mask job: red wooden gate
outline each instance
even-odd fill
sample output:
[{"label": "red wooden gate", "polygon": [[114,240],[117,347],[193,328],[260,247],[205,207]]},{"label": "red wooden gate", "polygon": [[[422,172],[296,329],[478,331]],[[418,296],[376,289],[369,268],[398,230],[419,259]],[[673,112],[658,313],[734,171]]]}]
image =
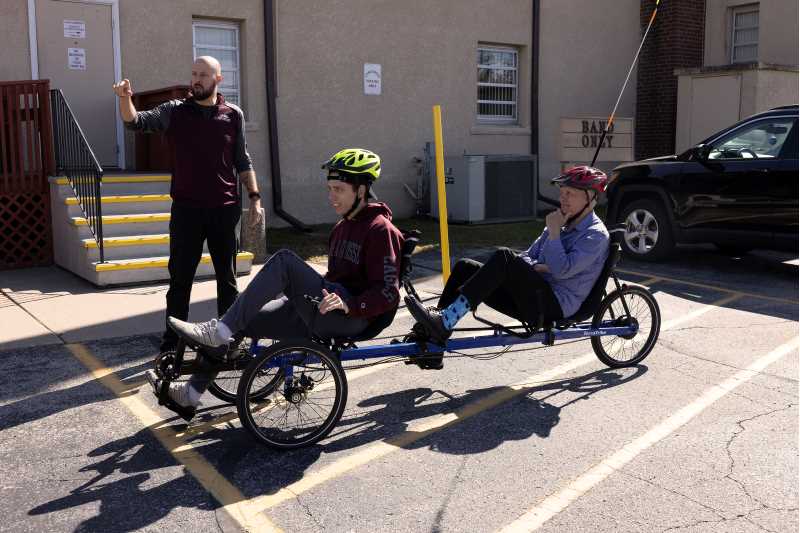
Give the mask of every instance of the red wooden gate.
[{"label": "red wooden gate", "polygon": [[0,270],[51,264],[53,260],[50,197],[48,178],[54,172],[54,163],[49,93],[49,80],[0,82]]}]

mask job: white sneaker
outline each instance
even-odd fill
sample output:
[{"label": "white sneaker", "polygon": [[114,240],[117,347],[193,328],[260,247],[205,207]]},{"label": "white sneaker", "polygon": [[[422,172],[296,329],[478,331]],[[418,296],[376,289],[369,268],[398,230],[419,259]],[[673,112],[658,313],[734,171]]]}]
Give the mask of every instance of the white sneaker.
[{"label": "white sneaker", "polygon": [[169,326],[180,336],[189,341],[202,347],[214,348],[228,344],[234,339],[223,337],[219,332],[217,326],[218,322],[215,318],[207,322],[193,323],[183,321],[169,316],[168,321]]},{"label": "white sneaker", "polygon": [[168,384],[167,394],[165,399],[160,397],[160,390],[163,384],[163,380],[159,379],[154,370],[148,370],[145,374],[147,380],[153,389],[153,392],[159,400],[159,404],[163,405],[179,415],[188,422],[194,417],[199,403],[199,397],[193,401],[193,391],[190,386],[189,382],[172,382]]}]

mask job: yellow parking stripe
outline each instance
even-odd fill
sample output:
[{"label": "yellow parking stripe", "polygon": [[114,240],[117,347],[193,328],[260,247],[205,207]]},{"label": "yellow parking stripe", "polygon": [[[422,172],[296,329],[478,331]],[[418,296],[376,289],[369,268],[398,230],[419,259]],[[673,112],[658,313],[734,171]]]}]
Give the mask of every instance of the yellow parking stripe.
[{"label": "yellow parking stripe", "polygon": [[149,428],[162,445],[188,470],[213,497],[223,505],[223,509],[246,531],[281,531],[234,486],[197,452],[182,439],[171,426],[164,425],[163,418],[136,395],[129,394],[130,387],[119,380],[113,372],[100,361],[82,344],[67,344],[67,348],[91,373],[99,382],[117,396],[117,401],[121,402],[143,425]]},{"label": "yellow parking stripe", "polygon": [[710,388],[698,398],[658,424],[644,434],[584,473],[565,488],[545,499],[514,522],[502,529],[500,533],[518,533],[535,531],[553,517],[565,509],[573,502],[608,477],[621,469],[644,451],[665,438],[703,412],[706,408],[758,374],[768,366],[797,349],[800,337],[796,337],[755,361],[745,369],[737,373],[732,377]]},{"label": "yellow parking stripe", "polygon": [[[254,508],[266,510],[274,507],[320,485],[401,448],[407,447],[415,442],[432,434],[506,402],[542,384],[596,360],[595,352],[589,352],[568,362],[509,386],[453,412],[441,414],[430,418],[387,440],[373,444],[358,452],[343,458],[315,472],[309,472],[303,478],[271,495],[257,497],[253,502]],[[661,332],[678,326],[740,298],[738,294],[721,299],[667,322],[662,323]]]}]

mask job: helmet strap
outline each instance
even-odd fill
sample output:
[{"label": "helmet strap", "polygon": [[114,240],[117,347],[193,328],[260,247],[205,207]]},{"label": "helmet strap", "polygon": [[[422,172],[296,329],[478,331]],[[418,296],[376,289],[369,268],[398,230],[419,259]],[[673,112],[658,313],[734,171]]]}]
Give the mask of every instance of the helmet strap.
[{"label": "helmet strap", "polygon": [[565,222],[564,227],[569,228],[572,224],[583,216],[587,211],[587,209],[590,210],[594,208],[596,196],[595,192],[595,198],[590,197],[588,190],[585,190],[587,201],[584,207],[577,213],[571,217]]},{"label": "helmet strap", "polygon": [[353,204],[349,210],[342,216],[343,219],[347,219],[358,209],[362,202],[362,198],[358,196],[358,192],[361,185],[365,185],[365,194],[363,200],[364,204],[368,203],[369,185],[361,183],[356,186],[356,197]]}]

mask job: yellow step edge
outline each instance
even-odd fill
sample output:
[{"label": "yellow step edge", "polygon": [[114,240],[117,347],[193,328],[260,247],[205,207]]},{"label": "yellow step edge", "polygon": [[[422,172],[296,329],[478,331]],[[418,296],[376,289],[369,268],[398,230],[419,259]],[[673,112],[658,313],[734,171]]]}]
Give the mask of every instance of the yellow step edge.
[{"label": "yellow step edge", "polygon": [[[169,238],[169,234],[159,234],[155,235],[129,236],[104,238],[104,248],[110,248],[132,246],[167,244],[170,242]],[[93,239],[84,239],[82,242],[84,249],[98,249],[97,242]]]},{"label": "yellow step edge", "polygon": [[[107,184],[130,183],[166,182],[171,182],[171,175],[121,175],[119,176],[104,176],[102,182]],[[65,177],[57,177],[52,181],[57,185],[69,185],[69,180]]]},{"label": "yellow step edge", "polygon": [[[166,268],[168,264],[168,257],[162,257],[158,258],[136,259],[110,261],[103,263],[94,263],[95,272],[102,272],[128,270],[136,270],[152,268]],[[252,260],[255,256],[250,252],[238,252],[236,260]],[[200,264],[211,264],[211,259],[209,254],[202,254]]]},{"label": "yellow step edge", "polygon": [[[159,202],[170,201],[171,199],[169,194],[148,194],[144,195],[134,195],[112,196],[104,196],[100,199],[102,204],[122,203],[145,202]],[[78,199],[74,197],[69,198],[64,198],[64,205],[78,205]]]},{"label": "yellow step edge", "polygon": [[[120,215],[107,215],[102,217],[103,224],[118,224],[168,222],[170,219],[170,213],[157,213],[155,214],[142,214]],[[82,217],[71,217],[70,224],[76,226],[86,226],[88,223],[86,218]]]},{"label": "yellow step edge", "polygon": [[[171,201],[171,198],[169,194],[145,194],[143,195],[122,195],[104,196],[100,199],[103,204],[120,203],[147,202],[156,202]],[[74,197],[64,198],[64,204],[69,205],[78,205],[78,199]]]}]

